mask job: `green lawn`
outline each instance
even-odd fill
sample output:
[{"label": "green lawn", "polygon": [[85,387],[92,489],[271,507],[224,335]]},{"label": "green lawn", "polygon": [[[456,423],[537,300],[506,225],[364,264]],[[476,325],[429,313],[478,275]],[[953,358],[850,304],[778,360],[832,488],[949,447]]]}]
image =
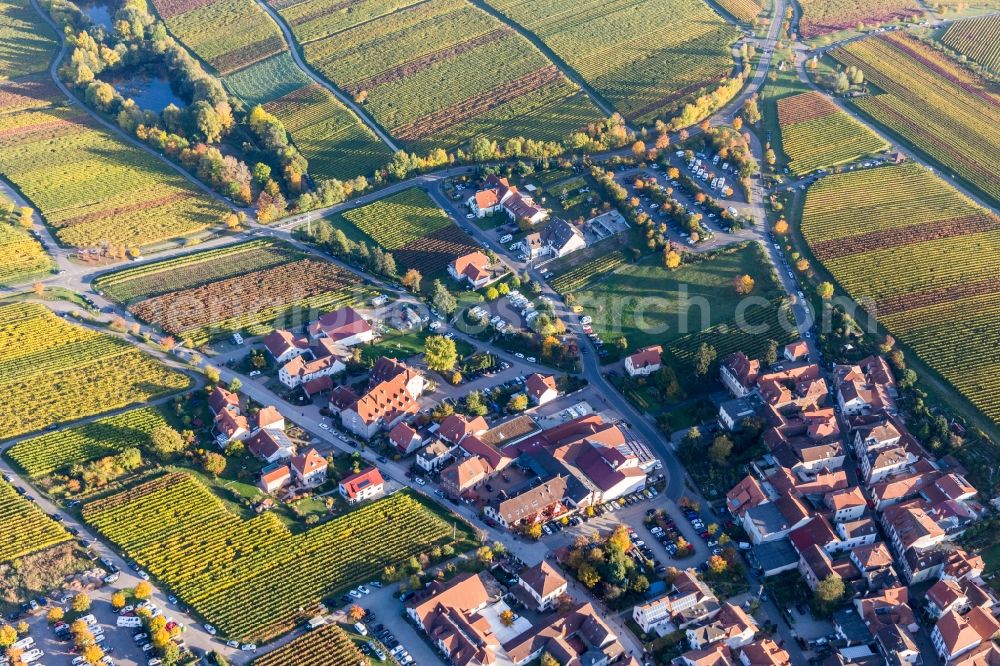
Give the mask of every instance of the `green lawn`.
[{"label": "green lawn", "polygon": [[[404,333],[399,333],[392,331],[384,336],[378,343],[362,347],[362,359],[366,362],[373,362],[381,356],[402,360],[423,353],[425,340],[435,333],[426,329]],[[475,352],[473,345],[461,340],[456,340],[456,348],[460,359]]]},{"label": "green lawn", "polygon": [[[593,328],[607,343],[621,335],[626,336],[629,351],[652,344],[667,344],[688,334],[696,333],[712,326],[733,322],[744,298],[736,293],[733,283],[737,275],[750,274],[757,283],[750,295],[769,301],[781,294],[759,246],[750,244],[669,271],[663,267],[659,255],[652,256],[637,264],[629,264],[575,292],[576,300],[593,319]],[[746,316],[765,306],[763,302],[759,305],[750,305]]]}]

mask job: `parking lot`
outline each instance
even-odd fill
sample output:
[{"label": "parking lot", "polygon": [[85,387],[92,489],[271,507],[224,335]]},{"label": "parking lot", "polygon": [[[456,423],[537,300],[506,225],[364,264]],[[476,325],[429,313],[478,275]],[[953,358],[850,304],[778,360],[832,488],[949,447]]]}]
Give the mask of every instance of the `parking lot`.
[{"label": "parking lot", "polygon": [[[376,659],[396,661],[404,666],[443,666],[443,662],[424,637],[401,614],[401,603],[398,597],[398,585],[394,584],[379,588],[369,584],[364,586],[370,592],[359,597],[348,596],[351,600],[350,605],[356,604],[370,613],[363,622],[367,634],[362,649],[370,656]],[[385,655],[384,659],[379,652]]]}]

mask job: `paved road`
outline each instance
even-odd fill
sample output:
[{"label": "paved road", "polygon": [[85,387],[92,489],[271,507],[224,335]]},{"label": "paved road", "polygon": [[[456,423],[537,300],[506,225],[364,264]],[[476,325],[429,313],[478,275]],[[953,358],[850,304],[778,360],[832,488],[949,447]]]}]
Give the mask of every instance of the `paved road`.
[{"label": "paved road", "polygon": [[312,70],[310,66],[306,64],[300,53],[300,46],[284,19],[264,0],[257,0],[257,4],[270,15],[283,34],[295,63],[308,77],[334,95],[343,104],[352,110],[365,125],[370,129],[394,152],[401,150],[393,140],[360,106],[334,86],[330,85],[325,79]]}]

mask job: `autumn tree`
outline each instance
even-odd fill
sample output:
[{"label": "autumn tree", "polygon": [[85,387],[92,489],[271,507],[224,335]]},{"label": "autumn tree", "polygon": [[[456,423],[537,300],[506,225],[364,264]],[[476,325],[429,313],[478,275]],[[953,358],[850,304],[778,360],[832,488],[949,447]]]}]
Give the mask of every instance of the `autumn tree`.
[{"label": "autumn tree", "polygon": [[49,609],[47,613],[47,620],[50,624],[54,624],[63,620],[64,618],[64,613],[61,607],[56,606]]},{"label": "autumn tree", "polygon": [[824,579],[817,583],[815,591],[815,598],[820,602],[824,604],[831,604],[837,602],[843,597],[845,590],[845,586],[841,577],[834,573],[832,573]]},{"label": "autumn tree", "polygon": [[152,592],[152,588],[149,582],[145,581],[140,581],[133,590],[133,596],[139,600],[144,600],[149,598]]},{"label": "autumn tree", "polygon": [[112,607],[116,612],[125,606],[127,600],[125,594],[121,591],[117,591],[112,595],[111,599],[111,603]]},{"label": "autumn tree", "polygon": [[364,618],[366,613],[364,609],[358,605],[354,604],[348,609],[347,614],[348,617],[351,622],[355,623],[359,622]]},{"label": "autumn tree", "polygon": [[518,393],[510,398],[507,404],[507,412],[514,413],[522,412],[528,408],[528,399],[526,394],[522,393]]},{"label": "autumn tree", "polygon": [[93,644],[94,645],[89,645],[83,648],[82,655],[87,664],[91,666],[96,666],[101,663],[101,660],[104,656],[104,652],[100,646]]},{"label": "autumn tree", "polygon": [[494,553],[492,549],[488,546],[481,546],[477,551],[477,557],[481,563],[488,565],[493,562],[494,557]]},{"label": "autumn tree", "polygon": [[437,335],[439,336],[430,336],[425,340],[424,347],[424,358],[428,368],[433,371],[442,372],[453,369],[458,359],[457,347],[454,340],[446,337]]},{"label": "autumn tree", "polygon": [[547,650],[541,657],[540,662],[540,666],[560,666],[558,660],[553,657]]},{"label": "autumn tree", "polygon": [[633,156],[637,159],[642,159],[646,151],[646,147],[645,143],[641,140],[637,140],[632,147],[632,152]]},{"label": "autumn tree", "polygon": [[514,614],[512,610],[506,609],[500,613],[499,617],[500,621],[505,627],[511,627],[514,623]]},{"label": "autumn tree", "polygon": [[227,462],[225,457],[219,453],[211,452],[206,452],[203,456],[201,462],[202,469],[207,473],[217,477],[224,472]]},{"label": "autumn tree", "polygon": [[708,560],[707,564],[710,571],[715,574],[720,574],[725,572],[728,568],[728,564],[724,558],[718,555],[712,555]]},{"label": "autumn tree", "polygon": [[537,523],[533,523],[526,528],[524,532],[526,537],[536,540],[542,537],[542,529],[541,525]]},{"label": "autumn tree", "polygon": [[72,598],[71,605],[72,610],[77,613],[85,613],[90,609],[91,601],[88,595],[84,592],[80,592]]},{"label": "autumn tree", "polygon": [[673,270],[679,267],[682,262],[682,258],[681,254],[674,250],[669,250],[664,253],[664,264],[667,269]]},{"label": "autumn tree", "polygon": [[709,448],[708,453],[710,459],[717,464],[721,465],[725,464],[733,448],[733,441],[724,435],[718,435],[713,441]]},{"label": "autumn tree", "polygon": [[414,293],[420,290],[422,279],[421,273],[416,268],[411,268],[403,275],[402,282],[403,286],[409,289]]},{"label": "autumn tree", "polygon": [[804,258],[801,258],[796,261],[795,265],[797,270],[801,272],[805,272],[810,268],[810,264],[808,260]]},{"label": "autumn tree", "polygon": [[577,577],[586,587],[592,589],[600,582],[601,578],[594,566],[589,563],[583,563],[577,571]]},{"label": "autumn tree", "polygon": [[456,299],[440,280],[435,280],[433,284],[433,293],[432,302],[435,308],[444,314],[449,315],[456,310],[458,305]]},{"label": "autumn tree", "polygon": [[25,206],[20,208],[19,213],[19,223],[22,228],[29,229],[33,228],[33,210],[29,207]]},{"label": "autumn tree", "polygon": [[33,293],[38,297],[43,297],[46,288],[44,283],[40,282],[35,282],[32,287]]},{"label": "autumn tree", "polygon": [[773,229],[775,234],[780,235],[784,235],[788,233],[789,227],[787,222],[784,218],[780,218],[775,224]]},{"label": "autumn tree", "polygon": [[706,376],[711,368],[717,357],[717,352],[715,348],[704,341],[700,346],[695,358],[695,372],[700,377]]},{"label": "autumn tree", "polygon": [[741,295],[749,294],[753,289],[755,285],[754,279],[748,274],[744,274],[736,277],[734,281],[734,287],[737,293]]},{"label": "autumn tree", "polygon": [[738,131],[742,128],[743,122],[741,117],[738,116],[733,118],[732,125],[733,128]]},{"label": "autumn tree", "polygon": [[171,427],[165,425],[156,428],[150,435],[150,448],[156,455],[162,459],[167,459],[179,453],[184,450],[185,446],[183,439],[179,433]]}]

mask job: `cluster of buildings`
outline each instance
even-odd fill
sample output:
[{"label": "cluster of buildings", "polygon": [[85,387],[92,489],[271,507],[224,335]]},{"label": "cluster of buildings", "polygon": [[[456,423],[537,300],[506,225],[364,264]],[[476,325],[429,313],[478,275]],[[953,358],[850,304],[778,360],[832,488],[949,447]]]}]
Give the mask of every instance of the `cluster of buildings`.
[{"label": "cluster of buildings", "polygon": [[540,231],[527,234],[514,245],[526,259],[537,259],[543,257],[551,257],[556,258],[565,256],[575,251],[585,248],[587,244],[584,234],[579,228],[559,218],[555,218]]},{"label": "cluster of buildings", "polygon": [[841,578],[853,606],[836,615],[837,633],[861,657],[868,648],[873,663],[920,663],[913,635],[918,626],[907,593],[909,585],[934,580],[927,597],[935,649],[947,666],[1000,663],[1000,650],[989,640],[1000,631],[1000,603],[981,579],[982,560],[965,552],[953,542],[985,512],[959,466],[931,457],[910,433],[896,410],[897,390],[893,373],[883,357],[871,356],[855,364],[834,366],[828,374],[806,360],[805,345],[788,345],[779,364],[766,370],[740,352],[728,357],[720,368],[722,381],[734,397],[720,409],[720,421],[737,429],[741,423],[731,415],[746,409],[765,426],[763,437],[769,452],[727,495],[726,510],[743,525],[752,542],[751,563],[765,576],[796,569],[812,590],[829,577]]},{"label": "cluster of buildings", "polygon": [[323,315],[308,325],[308,336],[298,336],[286,330],[274,330],[264,338],[265,347],[279,368],[278,377],[282,384],[291,389],[301,387],[306,394],[311,396],[330,389],[332,385],[332,377],[347,370],[343,360],[348,356],[350,347],[370,342],[375,338],[375,332],[369,321],[351,307],[345,307]]},{"label": "cluster of buildings", "polygon": [[[537,660],[546,653],[565,666],[603,666],[615,662],[630,666],[638,666],[638,662],[630,656],[619,638],[590,603],[574,604],[566,597],[567,581],[552,567],[545,562],[520,572],[508,593],[488,574],[462,574],[446,583],[434,582],[406,605],[406,615],[428,638],[448,662],[456,666],[520,666]],[[504,599],[509,593],[534,611],[546,613],[535,623],[517,615],[513,623],[500,620],[510,608]],[[559,599],[567,600],[565,604],[556,604]]]},{"label": "cluster of buildings", "polygon": [[506,178],[501,178],[491,174],[485,181],[483,189],[479,190],[468,199],[466,203],[471,212],[480,218],[502,212],[515,222],[525,221],[533,225],[543,221],[548,217],[548,210],[536,204],[531,196],[519,192],[516,186],[512,186]]},{"label": "cluster of buildings", "polygon": [[674,663],[690,666],[791,666],[789,654],[769,638],[757,640],[759,628],[754,620],[742,607],[727,602],[721,604],[706,584],[699,579],[694,568],[678,572],[663,594],[633,608],[633,619],[645,633],[664,635],[683,630],[689,650],[676,659]]},{"label": "cluster of buildings", "polygon": [[214,417],[214,430],[217,444],[223,449],[235,442],[242,442],[250,453],[269,464],[261,472],[258,483],[260,489],[269,494],[276,493],[286,488],[312,488],[326,482],[327,462],[313,447],[300,454],[296,445],[286,433],[284,417],[274,406],[266,406],[249,415],[243,415],[239,395],[217,385],[208,396],[208,405]]}]

